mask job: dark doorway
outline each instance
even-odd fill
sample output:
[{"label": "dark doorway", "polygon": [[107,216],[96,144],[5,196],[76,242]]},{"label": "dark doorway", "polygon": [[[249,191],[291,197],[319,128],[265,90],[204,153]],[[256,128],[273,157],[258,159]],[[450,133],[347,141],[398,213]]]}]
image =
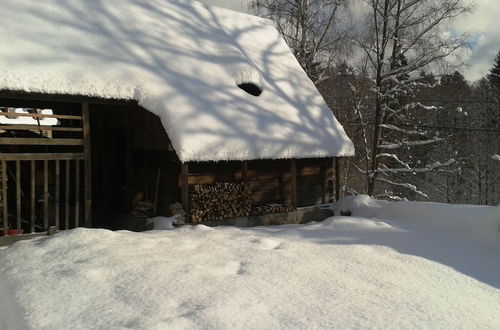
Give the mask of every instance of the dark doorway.
[{"label": "dark doorway", "polygon": [[102,228],[115,229],[119,228],[118,218],[129,213],[129,197],[127,193],[127,172],[131,163],[126,160],[130,153],[130,141],[128,132],[129,110],[123,107],[114,106],[93,105],[90,111],[91,140],[93,179],[93,226]]}]

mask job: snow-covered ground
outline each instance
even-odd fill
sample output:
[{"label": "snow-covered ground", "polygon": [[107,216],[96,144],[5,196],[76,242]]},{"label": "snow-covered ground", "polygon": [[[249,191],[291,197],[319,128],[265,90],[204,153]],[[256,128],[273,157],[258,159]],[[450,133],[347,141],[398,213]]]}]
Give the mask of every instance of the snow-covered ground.
[{"label": "snow-covered ground", "polygon": [[[205,328],[230,329],[325,328],[453,328],[484,329],[500,328],[500,247],[493,244],[481,245],[427,225],[423,222],[416,223],[353,217],[333,217],[320,223],[251,228],[187,226],[172,230],[141,233],[80,229],[59,233],[53,237],[21,242],[0,251],[0,329],[162,329]],[[341,202],[357,212],[353,199]],[[496,213],[496,208],[482,208],[482,214]]]}]

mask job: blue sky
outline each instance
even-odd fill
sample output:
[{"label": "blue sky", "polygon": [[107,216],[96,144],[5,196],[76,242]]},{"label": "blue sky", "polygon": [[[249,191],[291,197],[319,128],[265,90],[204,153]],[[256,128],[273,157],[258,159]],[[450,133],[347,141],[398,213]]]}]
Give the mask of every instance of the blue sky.
[{"label": "blue sky", "polygon": [[[467,65],[463,67],[462,71],[468,81],[474,81],[482,77],[487,74],[493,63],[493,59],[500,49],[500,0],[465,0],[466,3],[475,5],[472,13],[459,17],[450,27],[450,31],[457,34],[468,33],[470,37],[468,47],[459,52],[458,57]],[[247,0],[199,0],[203,2],[216,5],[234,10],[245,11]]]}]

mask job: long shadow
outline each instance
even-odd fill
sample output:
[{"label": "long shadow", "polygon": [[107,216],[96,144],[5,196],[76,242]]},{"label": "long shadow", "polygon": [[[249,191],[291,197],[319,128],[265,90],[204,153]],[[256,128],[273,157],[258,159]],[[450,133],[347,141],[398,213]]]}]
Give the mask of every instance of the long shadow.
[{"label": "long shadow", "polygon": [[[108,72],[113,78],[121,74],[104,67],[97,68],[90,66],[99,58],[98,64],[109,62],[112,70],[123,69],[123,78],[129,82],[118,88],[125,96],[135,98],[146,109],[168,109],[168,111],[153,111],[160,117],[177,151],[189,148],[178,141],[177,136],[199,136],[204,138],[206,149],[223,150],[225,146],[241,145],[240,155],[226,155],[227,159],[238,159],[261,154],[267,147],[269,154],[284,154],[288,151],[309,152],[323,152],[327,143],[335,144],[339,154],[345,154],[350,143],[338,134],[339,125],[304,72],[297,69],[298,65],[279,38],[259,39],[277,32],[268,25],[246,20],[246,16],[191,1],[177,0],[125,1],[116,3],[111,1],[77,1],[53,0],[34,5],[28,11],[23,6],[24,1],[2,4],[3,11],[23,14],[18,19],[26,25],[58,27],[34,31],[26,27],[13,31],[34,49],[50,50],[51,56],[43,56],[44,52],[16,54],[16,58],[3,58],[6,62],[25,63],[45,68],[75,60],[74,75],[96,80],[97,84],[112,86],[122,81],[105,81]],[[231,80],[231,69],[243,65],[255,66],[262,74],[265,92],[258,98],[245,94]],[[83,40],[67,38],[71,36],[90,35],[98,44],[89,45]],[[214,77],[209,68],[223,69],[227,74],[223,77]],[[146,81],[141,81],[133,75],[138,71],[147,74]],[[176,104],[188,104],[191,106],[176,110]],[[201,123],[192,119],[203,117],[210,119]],[[213,119],[216,125],[207,125]],[[253,43],[248,38],[255,38]]]},{"label": "long shadow", "polygon": [[[379,226],[363,229],[362,223],[349,217],[335,217],[322,222],[299,227],[292,225],[281,229],[277,227],[273,229],[260,228],[259,231],[273,236],[278,235],[298,237],[305,240],[311,240],[319,244],[338,245],[375,245],[389,247],[403,254],[421,257],[450,267],[463,274],[496,288],[500,290],[500,248],[480,246],[476,244],[466,242],[461,239],[442,232],[436,232],[414,225],[409,225],[391,221],[370,219],[374,221],[380,221]],[[342,223],[338,226],[334,225],[337,220],[353,221],[354,226],[352,230],[348,226],[344,227]]]}]

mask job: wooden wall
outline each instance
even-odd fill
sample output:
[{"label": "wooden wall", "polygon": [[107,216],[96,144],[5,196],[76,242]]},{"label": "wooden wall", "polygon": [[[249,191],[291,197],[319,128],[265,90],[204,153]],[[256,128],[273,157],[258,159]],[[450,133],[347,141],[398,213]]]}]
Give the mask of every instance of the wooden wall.
[{"label": "wooden wall", "polygon": [[[325,203],[333,200],[333,158],[324,158],[320,159],[303,159],[295,160],[296,171],[296,195],[294,199],[292,173],[292,160],[258,160],[244,162],[240,161],[188,163],[188,181],[190,188],[195,184],[208,184],[218,182],[231,182],[246,181],[251,183],[252,200],[255,205],[269,203],[281,203],[291,205],[296,204],[297,207]],[[183,182],[179,177],[179,187]]]}]

